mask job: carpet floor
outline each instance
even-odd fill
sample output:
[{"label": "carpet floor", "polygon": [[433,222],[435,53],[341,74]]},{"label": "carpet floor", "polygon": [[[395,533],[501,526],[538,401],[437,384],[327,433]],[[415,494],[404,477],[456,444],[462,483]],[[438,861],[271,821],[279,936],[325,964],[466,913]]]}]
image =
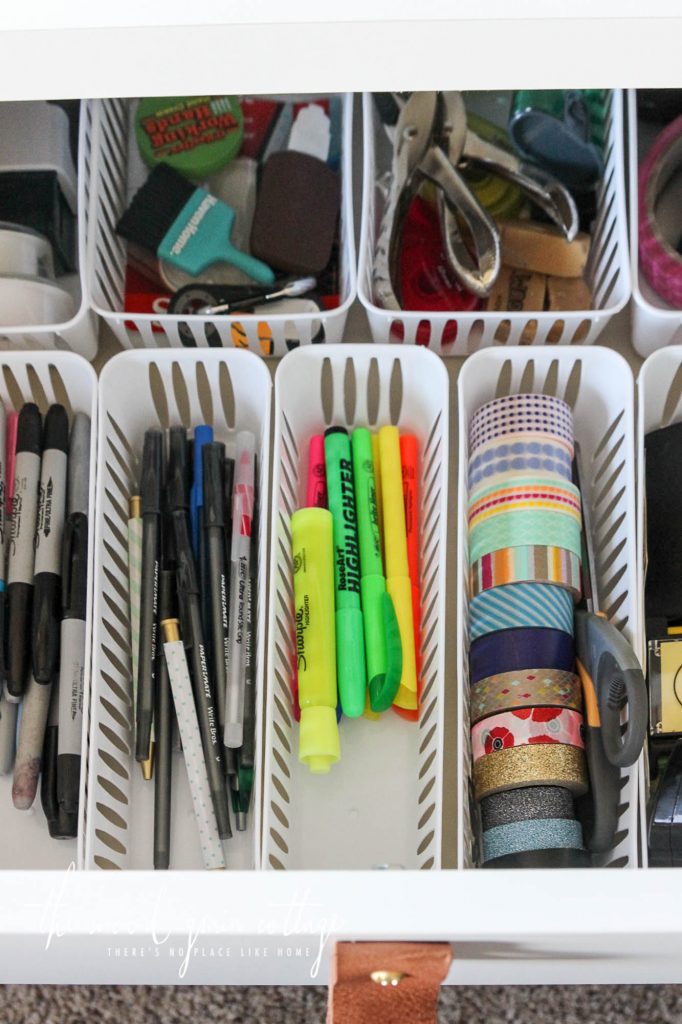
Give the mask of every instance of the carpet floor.
[{"label": "carpet floor", "polygon": [[[325,988],[190,987],[0,986],[0,1024],[93,1024],[162,1024],[324,1024],[327,994]],[[580,987],[558,987],[476,988],[444,988],[441,994],[439,1024],[641,1024],[682,1024],[682,986],[660,986]]]}]

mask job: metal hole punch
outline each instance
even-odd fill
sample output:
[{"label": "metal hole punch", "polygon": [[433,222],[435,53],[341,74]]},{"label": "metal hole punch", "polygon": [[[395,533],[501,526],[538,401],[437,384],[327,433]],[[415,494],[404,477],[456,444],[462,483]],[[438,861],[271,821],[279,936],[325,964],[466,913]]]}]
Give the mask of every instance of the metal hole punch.
[{"label": "metal hole punch", "polygon": [[483,139],[468,127],[462,92],[414,92],[405,100],[401,94],[382,95],[377,104],[393,149],[392,168],[387,188],[386,203],[375,252],[373,283],[376,301],[385,309],[402,309],[398,269],[402,229],[412,199],[425,180],[436,185],[439,215],[444,246],[450,269],[464,287],[479,297],[488,295],[499,274],[501,263],[500,235],[494,220],[478,201],[459,172],[471,166],[481,167],[514,183],[562,230],[567,240],[571,242],[578,230],[578,213],[572,196],[562,184],[542,170],[526,165],[513,154]]}]

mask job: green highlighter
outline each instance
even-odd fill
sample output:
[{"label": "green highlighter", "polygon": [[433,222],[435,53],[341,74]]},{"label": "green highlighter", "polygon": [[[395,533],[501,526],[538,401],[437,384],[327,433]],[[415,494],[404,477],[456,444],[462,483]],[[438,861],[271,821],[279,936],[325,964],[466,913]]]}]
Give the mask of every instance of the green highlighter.
[{"label": "green highlighter", "polygon": [[329,508],[333,521],[337,681],[343,714],[350,718],[362,716],[365,708],[366,680],[365,648],[361,602],[360,569],[356,508],[350,438],[345,428],[331,427],[325,433],[325,459]]},{"label": "green highlighter", "polygon": [[387,592],[383,565],[371,437],[369,430],[357,427],[352,433],[352,452],[361,566],[361,590],[370,702],[371,709],[375,712],[385,711],[391,706],[399,688],[402,672],[402,648],[399,627],[391,597]]}]

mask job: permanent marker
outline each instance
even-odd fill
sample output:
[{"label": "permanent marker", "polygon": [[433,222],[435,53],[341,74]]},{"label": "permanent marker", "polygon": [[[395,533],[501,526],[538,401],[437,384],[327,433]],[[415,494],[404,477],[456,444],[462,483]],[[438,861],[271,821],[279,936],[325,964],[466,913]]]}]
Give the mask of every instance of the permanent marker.
[{"label": "permanent marker", "polygon": [[225,555],[225,447],[222,443],[212,442],[202,447],[204,497],[203,520],[208,566],[209,595],[213,677],[217,704],[220,735],[224,733],[228,650],[228,585]]},{"label": "permanent marker", "polygon": [[152,429],[145,432],[141,489],[141,507],[143,526],[141,600],[136,733],[136,759],[141,763],[149,758],[154,702],[154,689],[156,666],[158,591],[160,564],[160,526],[163,435],[159,429]]},{"label": "permanent marker", "polygon": [[51,697],[51,684],[40,684],[32,677],[28,684],[22,703],[12,789],[12,800],[14,807],[20,810],[29,810],[34,802],[38,787],[47,722]]},{"label": "permanent marker", "polygon": [[30,634],[34,571],[34,545],[37,515],[41,459],[41,416],[36,404],[28,403],[22,407],[18,421],[11,538],[10,543],[7,593],[8,613],[7,688],[11,696],[18,697],[22,695],[26,684],[30,657]]},{"label": "permanent marker", "polygon": [[43,447],[35,540],[34,585],[32,620],[32,646],[33,676],[36,682],[46,684],[51,681],[58,667],[60,630],[59,625],[61,609],[60,578],[62,548],[67,494],[67,456],[69,445],[69,425],[66,411],[62,405],[53,405],[48,409],[43,426]]},{"label": "permanent marker", "polygon": [[256,722],[256,660],[257,638],[256,632],[257,610],[258,540],[258,508],[255,485],[258,476],[256,463],[254,467],[254,491],[253,512],[251,526],[251,550],[249,566],[248,594],[245,621],[244,664],[244,709],[243,744],[237,755],[239,761],[236,821],[238,830],[243,831],[246,827],[246,819],[250,804],[255,772]]},{"label": "permanent marker", "polygon": [[248,585],[254,491],[255,436],[250,432],[241,430],[237,436],[237,451],[233,500],[231,559],[228,687],[226,701],[225,746],[235,749],[241,747],[243,740],[244,688],[244,623]]},{"label": "permanent marker", "polygon": [[57,800],[67,813],[77,813],[79,800],[82,738],[82,721],[85,665],[87,587],[88,573],[88,516],[78,513],[69,519],[65,535],[64,560],[62,572],[64,616],[61,625],[61,642],[59,680],[59,720],[57,774]]}]

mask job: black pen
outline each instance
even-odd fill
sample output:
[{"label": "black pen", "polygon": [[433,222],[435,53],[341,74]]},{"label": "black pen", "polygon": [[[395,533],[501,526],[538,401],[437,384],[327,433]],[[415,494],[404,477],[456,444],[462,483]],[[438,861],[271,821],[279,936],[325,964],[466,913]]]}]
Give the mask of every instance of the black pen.
[{"label": "black pen", "polygon": [[226,571],[225,546],[225,493],[224,470],[225,448],[222,443],[212,442],[202,447],[204,500],[203,515],[203,527],[207,552],[213,676],[221,738],[224,730],[225,712],[225,695],[227,683],[228,631],[228,575]]},{"label": "black pen", "polygon": [[159,580],[161,495],[163,435],[159,429],[146,430],[144,441],[141,492],[141,509],[143,525],[141,597],[136,728],[136,760],[143,763],[149,759],[154,703],[154,689],[156,668],[158,592]]},{"label": "black pen", "polygon": [[58,724],[59,704],[59,687],[58,678],[55,678],[52,689],[48,721],[44,739],[40,786],[41,805],[47,821],[50,837],[57,839],[72,839],[77,837],[78,821],[78,814],[67,812],[63,805],[59,804],[57,793]]},{"label": "black pen", "polygon": [[6,637],[7,665],[7,688],[10,696],[21,697],[26,685],[30,651],[31,615],[33,596],[34,562],[34,544],[36,528],[41,459],[41,416],[36,404],[28,403],[22,407],[18,420],[14,491],[13,498],[7,593],[7,630]]},{"label": "black pen", "polygon": [[245,637],[244,664],[245,680],[243,730],[243,743],[239,753],[239,810],[237,814],[237,828],[243,831],[246,827],[246,818],[249,808],[253,786],[255,767],[256,715],[256,660],[257,638],[256,628],[257,618],[257,579],[259,523],[257,489],[257,457],[254,461],[254,498],[251,531],[251,548],[247,605],[245,617]]},{"label": "black pen", "polygon": [[211,793],[220,837],[229,839],[232,834],[229,821],[229,814],[223,769],[222,740],[218,730],[217,710],[209,676],[201,619],[198,578],[191,545],[188,518],[188,501],[186,492],[176,492],[174,487],[171,502],[177,561],[177,583],[183,639],[191,654],[191,665],[199,725]]},{"label": "black pen", "polygon": [[46,684],[51,681],[58,667],[59,655],[61,600],[60,575],[67,492],[67,469],[69,441],[69,426],[67,413],[63,406],[56,404],[48,408],[43,427],[42,457],[35,542],[34,583],[32,618],[32,650],[33,674],[36,682]]},{"label": "black pen", "polygon": [[[170,865],[171,785],[172,777],[172,749],[173,703],[169,675],[162,643],[158,647],[158,654],[155,714],[155,762],[154,785],[155,789],[153,859],[155,869],[168,869]],[[159,621],[174,618],[176,603],[176,575],[173,570],[163,569],[161,573],[159,592]]]}]

